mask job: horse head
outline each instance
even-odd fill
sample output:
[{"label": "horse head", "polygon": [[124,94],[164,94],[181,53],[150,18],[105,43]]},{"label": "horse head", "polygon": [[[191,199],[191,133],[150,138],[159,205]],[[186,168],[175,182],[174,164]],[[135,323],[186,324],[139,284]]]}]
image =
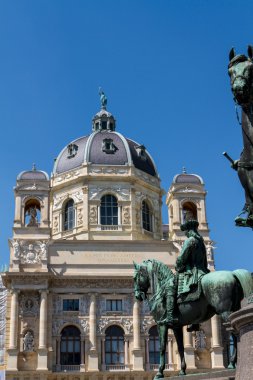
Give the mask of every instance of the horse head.
[{"label": "horse head", "polygon": [[234,48],[232,48],[230,52],[229,57],[230,63],[229,61],[228,71],[230,78],[231,85],[231,89],[233,93],[235,102],[241,106],[248,106],[253,100],[253,64],[252,60],[253,56],[253,47],[249,45],[248,48],[248,57],[244,55],[236,55]]},{"label": "horse head", "polygon": [[134,287],[135,297],[140,301],[144,301],[147,297],[147,293],[150,286],[150,282],[149,277],[147,266],[144,261],[142,264],[137,264],[134,262],[135,271],[134,274]]}]

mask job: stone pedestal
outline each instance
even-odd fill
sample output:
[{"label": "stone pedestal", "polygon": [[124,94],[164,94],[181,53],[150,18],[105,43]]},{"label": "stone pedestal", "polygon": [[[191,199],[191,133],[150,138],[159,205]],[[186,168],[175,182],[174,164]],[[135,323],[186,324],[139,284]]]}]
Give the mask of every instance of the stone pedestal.
[{"label": "stone pedestal", "polygon": [[47,353],[48,355],[47,349],[43,348],[39,348],[37,352],[38,352],[38,362],[37,371],[43,370],[47,370],[48,369],[47,364]]},{"label": "stone pedestal", "polygon": [[7,350],[8,354],[7,369],[8,370],[13,371],[17,371],[17,360],[18,350],[16,349],[9,349]]},{"label": "stone pedestal", "polygon": [[93,349],[92,351],[92,348],[89,352],[88,357],[88,371],[92,372],[96,372],[99,371],[98,364],[98,355],[97,351]]},{"label": "stone pedestal", "polygon": [[143,354],[141,349],[134,349],[133,351],[132,349],[133,359],[133,370],[136,371],[144,371]]},{"label": "stone pedestal", "polygon": [[239,334],[238,339],[238,357],[236,373],[236,380],[253,379],[253,316],[253,299],[252,295],[250,300],[248,302],[252,301],[250,303],[244,302],[240,310],[231,314],[230,319],[232,325],[235,330]]},{"label": "stone pedestal", "polygon": [[183,330],[184,338],[185,359],[186,360],[187,368],[192,369],[196,368],[195,361],[195,357],[192,339],[192,334],[191,332],[187,332],[187,330],[186,325]]}]

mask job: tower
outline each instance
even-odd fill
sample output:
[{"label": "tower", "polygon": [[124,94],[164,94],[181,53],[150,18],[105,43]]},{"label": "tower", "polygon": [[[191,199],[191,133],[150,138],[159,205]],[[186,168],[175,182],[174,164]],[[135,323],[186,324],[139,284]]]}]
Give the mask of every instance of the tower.
[{"label": "tower", "polygon": [[199,222],[198,230],[203,237],[206,245],[208,265],[210,270],[214,270],[214,264],[213,251],[215,243],[211,240],[206,215],[206,192],[203,180],[199,175],[186,173],[184,168],[183,172],[174,177],[166,198],[166,203],[168,208],[169,222],[169,237],[180,250],[183,242],[185,239],[185,233],[180,230],[180,225],[184,223],[187,217],[193,218]]}]

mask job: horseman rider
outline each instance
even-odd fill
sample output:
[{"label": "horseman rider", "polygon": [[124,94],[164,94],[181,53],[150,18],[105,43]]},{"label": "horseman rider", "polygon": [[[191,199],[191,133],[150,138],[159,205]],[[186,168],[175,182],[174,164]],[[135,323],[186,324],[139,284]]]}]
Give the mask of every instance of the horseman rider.
[{"label": "horseman rider", "polygon": [[[179,256],[176,262],[177,284],[168,284],[167,289],[167,294],[169,295],[166,299],[166,318],[161,322],[173,327],[177,324],[177,319],[174,315],[175,309],[175,303],[176,297],[178,303],[193,301],[199,298],[201,291],[200,280],[204,274],[210,273],[207,264],[206,250],[203,238],[199,233],[197,229],[199,224],[195,219],[187,217],[185,223],[181,225],[181,230],[185,231],[187,238],[184,243]],[[199,328],[197,325],[192,325],[188,327],[188,331],[192,331]]]}]

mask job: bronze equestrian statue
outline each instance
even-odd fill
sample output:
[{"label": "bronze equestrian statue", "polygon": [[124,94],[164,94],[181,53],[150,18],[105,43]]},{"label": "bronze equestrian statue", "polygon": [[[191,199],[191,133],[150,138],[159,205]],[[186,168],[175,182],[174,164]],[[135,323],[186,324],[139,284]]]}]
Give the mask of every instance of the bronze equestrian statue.
[{"label": "bronze equestrian statue", "polygon": [[241,123],[242,129],[243,143],[244,147],[239,160],[233,161],[225,152],[224,154],[232,163],[231,167],[237,171],[240,181],[245,191],[245,204],[240,214],[236,217],[235,222],[237,226],[249,227],[253,228],[253,47],[248,45],[248,56],[244,55],[236,55],[234,48],[231,49],[229,56],[230,63],[229,61],[228,71],[230,78],[232,91],[236,105],[240,106],[242,110],[242,119]]},{"label": "bronze equestrian statue", "polygon": [[[240,309],[240,303],[243,298],[251,294],[253,289],[253,283],[251,275],[248,271],[242,269],[231,272],[229,271],[220,271],[208,272],[206,260],[206,252],[203,239],[197,231],[198,223],[196,220],[188,220],[180,228],[186,232],[187,237],[176,263],[176,275],[164,264],[156,260],[145,260],[140,264],[135,263],[134,284],[135,297],[140,301],[148,300],[151,314],[158,326],[159,337],[160,341],[160,361],[159,370],[154,379],[156,380],[164,377],[163,373],[165,366],[165,357],[168,328],[172,328],[177,342],[181,363],[180,375],[186,374],[186,365],[184,356],[183,333],[183,326],[189,326],[188,331],[197,330],[199,324],[209,319],[215,314],[219,314],[227,318],[230,313]],[[151,289],[151,296],[147,291]],[[235,366],[234,361],[230,366]],[[236,354],[234,354],[233,360],[235,360]]]}]

